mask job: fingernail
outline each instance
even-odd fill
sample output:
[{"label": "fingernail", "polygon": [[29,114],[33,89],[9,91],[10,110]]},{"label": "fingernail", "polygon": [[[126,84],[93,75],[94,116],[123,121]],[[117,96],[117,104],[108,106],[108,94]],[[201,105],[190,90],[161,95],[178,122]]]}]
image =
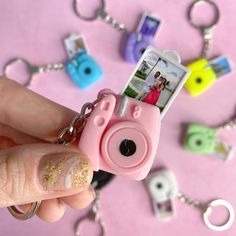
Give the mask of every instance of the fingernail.
[{"label": "fingernail", "polygon": [[39,164],[38,173],[39,181],[42,186],[44,190],[62,190],[74,188],[82,188],[88,185],[89,181],[90,173],[90,167],[89,163],[86,158],[82,156],[77,153],[64,153],[60,154],[54,154],[45,156],[41,159]]}]

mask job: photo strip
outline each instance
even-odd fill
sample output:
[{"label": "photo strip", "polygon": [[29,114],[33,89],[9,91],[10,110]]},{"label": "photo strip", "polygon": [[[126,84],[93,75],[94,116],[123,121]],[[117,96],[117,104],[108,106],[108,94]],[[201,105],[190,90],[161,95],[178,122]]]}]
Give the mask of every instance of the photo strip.
[{"label": "photo strip", "polygon": [[170,52],[176,55],[175,51],[168,51],[168,54],[158,52],[153,47],[148,47],[145,51],[136,68],[122,92],[121,94],[156,106],[160,109],[161,115],[161,119],[165,115],[168,109],[183,86],[187,79],[190,73],[188,69],[179,63],[178,60],[175,60],[170,57]]}]

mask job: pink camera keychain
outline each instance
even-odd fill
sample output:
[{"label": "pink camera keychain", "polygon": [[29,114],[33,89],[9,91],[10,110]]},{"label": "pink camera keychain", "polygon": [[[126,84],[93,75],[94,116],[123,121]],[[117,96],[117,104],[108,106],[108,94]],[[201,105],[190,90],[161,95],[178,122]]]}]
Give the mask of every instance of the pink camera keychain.
[{"label": "pink camera keychain", "polygon": [[[77,136],[79,131],[82,131],[78,145],[79,149],[89,157],[94,157],[90,160],[95,171],[101,170],[109,172],[116,175],[122,175],[130,177],[132,179],[140,180],[146,177],[150,169],[156,153],[160,130],[160,111],[156,107],[124,96],[116,95],[111,90],[105,90],[100,92],[96,101],[92,103],[88,103],[83,106],[81,111],[67,128],[64,129],[60,136],[60,143],[71,142]],[[64,140],[65,135],[71,135],[69,140]]]},{"label": "pink camera keychain", "polygon": [[[55,143],[65,145],[70,144],[79,138],[78,147],[91,161],[94,171],[102,170],[117,175],[125,176],[135,180],[142,180],[147,176],[156,155],[161,125],[161,120],[182,87],[189,74],[188,70],[180,64],[180,56],[174,51],[157,52],[153,48],[149,47],[143,55],[128,83],[121,95],[114,94],[111,90],[102,90],[98,95],[96,101],[84,104],[81,110],[74,118],[68,126],[62,130]],[[158,80],[161,84],[157,88],[159,91],[159,87],[164,90],[160,99],[161,103],[154,104],[142,100],[139,95],[143,95],[142,87],[138,86],[141,94],[137,93],[138,97],[132,97],[127,91],[131,92],[129,89],[133,80],[140,71],[143,77],[142,81],[145,86],[145,80],[153,79]],[[23,213],[15,207],[8,208],[12,215],[19,219],[24,220],[32,217],[37,211],[40,206],[40,202],[35,202],[27,213]],[[168,84],[170,87],[164,86]],[[136,89],[134,85],[133,89]]]},{"label": "pink camera keychain", "polygon": [[[235,216],[233,207],[230,203],[223,199],[217,199],[207,203],[203,203],[193,199],[187,196],[178,190],[177,182],[174,173],[167,169],[163,169],[150,174],[145,180],[146,185],[149,193],[152,199],[154,210],[155,215],[159,220],[164,221],[172,220],[175,215],[174,204],[174,200],[178,199],[182,202],[192,207],[199,209],[202,213],[203,220],[206,226],[210,229],[216,231],[224,231],[228,229],[233,225]],[[221,224],[217,225],[211,222],[210,217],[214,208],[218,206],[223,206],[228,213],[228,219]]]}]

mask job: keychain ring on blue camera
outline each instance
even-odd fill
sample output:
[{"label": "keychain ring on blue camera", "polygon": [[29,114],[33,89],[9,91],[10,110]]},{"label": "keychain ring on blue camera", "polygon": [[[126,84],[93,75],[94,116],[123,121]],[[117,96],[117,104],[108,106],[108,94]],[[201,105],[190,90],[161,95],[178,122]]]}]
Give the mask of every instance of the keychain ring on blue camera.
[{"label": "keychain ring on blue camera", "polygon": [[26,87],[30,84],[33,78],[32,76],[33,76],[32,70],[32,66],[28,61],[23,58],[17,57],[18,58],[14,58],[10,60],[4,65],[3,70],[3,75],[8,78],[8,72],[11,66],[16,63],[21,63],[25,65],[27,72],[27,76],[26,80],[22,85]]},{"label": "keychain ring on blue camera", "polygon": [[99,19],[99,14],[100,12],[105,10],[105,0],[100,0],[100,8],[98,8],[96,12],[93,16],[87,17],[89,16],[85,16],[80,13],[78,9],[78,2],[81,0],[73,0],[73,8],[76,15],[83,20],[88,21],[93,21],[97,19],[98,17]]},{"label": "keychain ring on blue camera", "polygon": [[[189,21],[192,26],[198,29],[205,29],[214,27],[218,22],[220,18],[220,12],[218,7],[213,1],[209,0],[194,0],[189,7],[187,15]],[[201,3],[206,3],[210,5],[214,11],[214,17],[213,21],[208,24],[204,25],[195,23],[192,16],[194,8]]]},{"label": "keychain ring on blue camera", "polygon": [[[226,230],[230,228],[234,222],[235,214],[234,215],[234,210],[230,203],[222,199],[219,199],[211,201],[207,207],[207,208],[203,214],[203,219],[207,227],[213,230],[218,231],[222,231]],[[214,207],[218,207],[216,206],[221,206],[225,208],[228,212],[229,216],[225,223],[224,223],[221,225],[216,225],[210,222],[209,218],[211,214]]]}]

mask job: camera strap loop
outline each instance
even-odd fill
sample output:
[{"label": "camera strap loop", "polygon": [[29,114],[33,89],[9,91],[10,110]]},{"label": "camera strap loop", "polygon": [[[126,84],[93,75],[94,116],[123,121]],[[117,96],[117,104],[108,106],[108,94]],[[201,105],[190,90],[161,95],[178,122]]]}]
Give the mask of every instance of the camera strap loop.
[{"label": "camera strap loop", "polygon": [[[204,204],[198,201],[188,197],[184,194],[181,192],[179,192],[177,196],[178,199],[183,203],[195,208],[199,208],[202,213],[203,220],[206,226],[210,229],[216,231],[222,231],[226,230],[230,228],[234,222],[235,214],[234,215],[234,210],[231,204],[225,200],[221,199],[217,199],[210,202],[206,204]],[[210,219],[209,219],[211,214],[213,210],[213,208],[217,207],[218,206],[224,207],[227,210],[228,214],[228,219],[227,217],[226,221],[221,224],[218,225],[211,223]]]},{"label": "camera strap loop", "polygon": [[[213,33],[214,26],[215,27],[219,21],[220,17],[220,12],[218,7],[213,1],[209,0],[194,0],[190,6],[189,6],[187,14],[189,23],[195,28],[201,31],[201,33],[203,37],[203,47],[201,57],[208,59],[211,42]],[[209,5],[213,9],[214,13],[214,16],[213,21],[208,24],[199,24],[194,21],[193,13],[195,8],[200,4],[204,4],[204,3]]]},{"label": "camera strap loop", "polygon": [[64,70],[65,68],[64,64],[62,63],[58,63],[48,64],[40,66],[36,66],[31,64],[30,62],[25,59],[20,57],[17,57],[10,60],[4,65],[3,72],[4,76],[8,78],[13,78],[9,74],[14,65],[21,64],[25,67],[26,74],[25,77],[23,84],[25,87],[29,87],[32,83],[36,74],[50,72]]}]

